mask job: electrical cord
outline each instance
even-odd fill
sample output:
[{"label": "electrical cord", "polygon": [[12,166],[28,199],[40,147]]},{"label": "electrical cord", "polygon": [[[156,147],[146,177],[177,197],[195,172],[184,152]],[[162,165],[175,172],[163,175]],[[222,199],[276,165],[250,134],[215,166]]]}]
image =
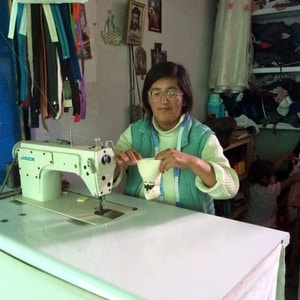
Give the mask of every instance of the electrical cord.
[{"label": "electrical cord", "polygon": [[12,161],[10,166],[7,172],[6,177],[5,177],[2,185],[0,189],[0,199],[8,198],[9,197],[15,195],[19,193],[21,189],[21,186],[18,187],[18,188],[11,190],[7,192],[3,192],[4,190],[4,188],[7,183],[8,179],[11,174],[11,173],[16,161],[17,161],[17,155],[15,155],[13,161]]}]

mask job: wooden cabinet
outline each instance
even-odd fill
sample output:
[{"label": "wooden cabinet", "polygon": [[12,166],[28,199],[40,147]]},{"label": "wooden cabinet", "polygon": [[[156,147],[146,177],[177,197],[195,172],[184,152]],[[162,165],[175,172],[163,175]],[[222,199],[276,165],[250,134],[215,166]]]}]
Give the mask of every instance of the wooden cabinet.
[{"label": "wooden cabinet", "polygon": [[227,200],[215,200],[216,215],[222,216],[234,219],[242,219],[243,215],[246,210],[247,204],[247,172],[250,166],[255,158],[255,154],[253,146],[253,139],[251,135],[247,135],[246,137],[242,138],[231,138],[230,143],[228,147],[224,149],[224,154],[228,159],[231,165],[236,171],[239,177],[240,181],[240,188],[238,193],[233,199]]}]

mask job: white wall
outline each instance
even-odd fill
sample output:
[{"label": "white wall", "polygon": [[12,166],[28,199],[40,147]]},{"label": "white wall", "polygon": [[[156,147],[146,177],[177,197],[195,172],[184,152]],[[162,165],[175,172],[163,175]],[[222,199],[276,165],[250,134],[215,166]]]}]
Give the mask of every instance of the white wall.
[{"label": "white wall", "polygon": [[[89,0],[86,5],[87,19],[91,34],[92,60],[86,60],[85,71],[87,94],[87,112],[86,119],[74,124],[72,113],[65,113],[60,121],[50,119],[46,121],[49,131],[45,132],[43,128],[32,130],[32,138],[39,139],[55,140],[61,138],[69,140],[71,130],[74,144],[93,144],[94,137],[100,137],[104,140],[109,139],[115,143],[120,134],[129,124],[130,87],[129,80],[129,47],[124,43],[127,24],[127,12],[128,0]],[[151,66],[150,52],[156,42],[162,43],[162,50],[167,51],[168,59],[182,64],[188,69],[193,86],[195,102],[192,114],[203,122],[205,115],[205,109],[209,92],[207,84],[216,11],[217,0],[162,0],[162,33],[148,32],[148,19],[145,20],[143,48],[147,51],[147,65],[149,70]],[[100,33],[104,28],[104,24],[109,9],[113,10],[116,20],[116,26],[120,28],[123,36],[123,42],[118,46],[105,44]],[[147,0],[139,0],[143,3],[147,5]],[[141,79],[140,86],[141,90],[143,83]]]}]

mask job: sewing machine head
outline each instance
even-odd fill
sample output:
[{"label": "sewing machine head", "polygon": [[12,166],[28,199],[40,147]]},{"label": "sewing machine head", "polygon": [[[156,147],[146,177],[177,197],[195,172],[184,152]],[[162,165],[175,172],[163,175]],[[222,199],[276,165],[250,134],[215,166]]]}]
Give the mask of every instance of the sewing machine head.
[{"label": "sewing machine head", "polygon": [[[23,141],[16,144],[13,150],[13,154],[18,160],[22,194],[15,195],[14,199],[23,203],[31,204],[40,208],[52,211],[79,221],[95,225],[107,223],[111,220],[119,217],[126,213],[136,210],[136,208],[122,205],[122,204],[110,201],[104,201],[104,196],[112,192],[113,177],[115,166],[114,153],[112,147],[112,142],[108,141],[103,148],[100,139],[95,139],[95,146],[74,146],[67,144],[49,142],[33,141]],[[90,195],[84,191],[84,187],[79,184],[79,190],[75,191],[71,189],[62,193],[62,182],[61,173],[63,172],[72,173],[78,175],[85,184],[89,191]]]},{"label": "sewing machine head", "polygon": [[96,145],[91,147],[87,146],[74,146],[67,144],[49,142],[35,141],[23,141],[16,144],[13,151],[18,155],[18,160],[22,192],[23,196],[32,199],[43,202],[55,199],[60,197],[62,192],[61,181],[61,172],[67,172],[76,174],[82,179],[92,196],[98,198],[104,196],[112,191],[112,184],[115,165],[113,148],[109,145],[109,141],[103,148],[96,139]]}]

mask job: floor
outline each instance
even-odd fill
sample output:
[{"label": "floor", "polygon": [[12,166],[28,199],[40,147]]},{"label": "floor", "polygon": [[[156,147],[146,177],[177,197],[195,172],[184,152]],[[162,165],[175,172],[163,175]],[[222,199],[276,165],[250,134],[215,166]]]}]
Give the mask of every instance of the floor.
[{"label": "floor", "polygon": [[299,286],[299,257],[297,263],[297,267],[292,270],[289,265],[288,260],[288,258],[287,257],[286,266],[285,286],[285,300],[300,300],[298,296],[299,294],[299,290],[298,292]]},{"label": "floor", "polygon": [[[284,231],[288,231],[290,234],[290,244],[287,246],[286,251],[286,271],[285,294],[285,300],[300,300],[300,287],[299,283],[300,279],[299,277],[300,259],[300,251],[298,250],[296,261],[295,263],[291,263],[290,261],[291,249],[292,245],[291,244],[293,240],[294,242],[295,228],[295,223],[292,224],[288,222],[281,222],[280,229]],[[288,214],[285,212],[286,208],[281,210],[281,211],[284,215]],[[286,203],[288,202],[287,198],[284,198]]]},{"label": "floor", "polygon": [[298,297],[299,281],[299,261],[300,263],[299,256],[295,268],[291,268],[290,264],[289,266],[288,256],[286,259],[286,273],[285,292],[285,300],[300,300]]},{"label": "floor", "polygon": [[300,300],[300,287],[299,283],[300,279],[299,277],[300,261],[300,253],[298,250],[297,253],[296,261],[292,263],[290,258],[291,256],[292,241],[294,241],[295,229],[295,222],[294,224],[281,228],[281,230],[289,231],[290,235],[290,244],[287,246],[286,251],[286,265],[285,296],[285,300]]}]

